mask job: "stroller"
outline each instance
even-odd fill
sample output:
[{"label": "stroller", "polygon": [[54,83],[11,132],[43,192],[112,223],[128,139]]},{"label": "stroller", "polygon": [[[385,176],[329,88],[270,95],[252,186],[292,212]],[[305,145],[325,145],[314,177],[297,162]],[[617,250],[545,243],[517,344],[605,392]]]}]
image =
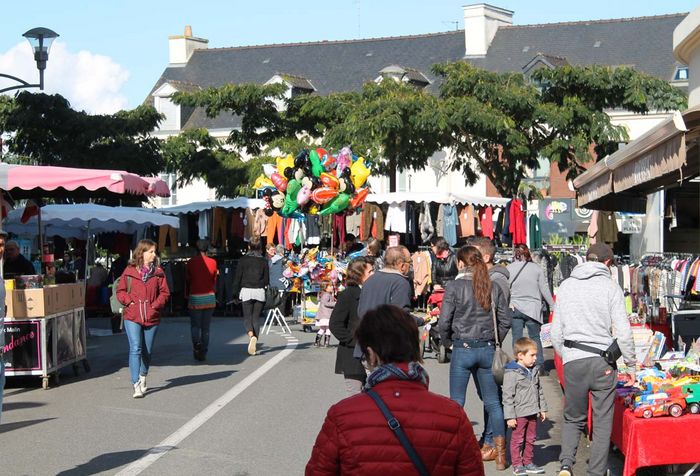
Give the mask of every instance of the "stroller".
[{"label": "stroller", "polygon": [[[426,351],[435,352],[439,363],[444,363],[449,362],[448,350],[441,343],[437,325],[437,319],[426,326],[426,330],[423,336],[424,343],[423,348],[423,355]],[[444,296],[444,289],[437,289],[427,298],[428,310],[429,317],[439,318],[440,309]]]}]

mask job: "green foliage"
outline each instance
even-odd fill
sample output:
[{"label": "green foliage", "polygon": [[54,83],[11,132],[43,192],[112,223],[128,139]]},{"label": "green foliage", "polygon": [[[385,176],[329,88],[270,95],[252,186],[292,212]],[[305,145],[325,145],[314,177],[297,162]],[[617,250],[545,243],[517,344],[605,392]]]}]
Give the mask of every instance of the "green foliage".
[{"label": "green foliage", "polygon": [[473,185],[482,173],[489,178],[503,196],[512,196],[518,193],[520,185],[528,170],[537,167],[537,158],[542,156],[558,163],[559,168],[571,179],[583,170],[583,164],[591,160],[590,148],[592,143],[599,158],[617,149],[617,144],[628,139],[626,129],[612,124],[605,110],[621,108],[641,114],[654,110],[666,111],[685,108],[686,99],[681,91],[665,82],[625,67],[613,68],[600,66],[580,67],[568,66],[555,69],[540,69],[533,73],[532,82],[519,73],[494,73],[477,68],[465,62],[434,65],[433,71],[442,78],[440,93],[442,111],[447,125],[442,145],[453,148],[458,156],[452,167],[462,171],[467,182]]},{"label": "green foliage", "polygon": [[14,99],[5,97],[0,102],[0,131],[10,134],[6,142],[10,156],[22,163],[101,169],[127,170],[138,174],[151,175],[161,172],[163,167],[158,140],[149,136],[162,117],[150,106],[140,106],[130,111],[121,111],[112,115],[92,115],[72,109],[68,101],[59,95],[33,94],[21,91]]}]

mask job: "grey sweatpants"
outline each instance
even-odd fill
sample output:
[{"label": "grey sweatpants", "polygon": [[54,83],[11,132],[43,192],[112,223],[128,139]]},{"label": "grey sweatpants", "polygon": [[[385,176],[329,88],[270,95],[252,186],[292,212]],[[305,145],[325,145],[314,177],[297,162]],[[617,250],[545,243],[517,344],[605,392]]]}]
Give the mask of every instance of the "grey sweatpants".
[{"label": "grey sweatpants", "polygon": [[608,456],[613,418],[613,412],[617,371],[610,366],[602,357],[592,357],[569,362],[564,365],[565,387],[565,402],[562,432],[562,448],[560,456],[560,464],[573,466],[581,434],[586,428],[588,411],[589,391],[592,396],[592,438],[588,468],[588,476],[604,476],[608,467]]}]

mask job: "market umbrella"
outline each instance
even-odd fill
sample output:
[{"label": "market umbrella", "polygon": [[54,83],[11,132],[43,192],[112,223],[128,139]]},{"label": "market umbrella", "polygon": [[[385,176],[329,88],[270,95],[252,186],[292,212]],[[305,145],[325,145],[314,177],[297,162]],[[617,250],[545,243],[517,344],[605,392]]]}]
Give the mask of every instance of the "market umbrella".
[{"label": "market umbrella", "polygon": [[8,192],[13,199],[34,198],[64,198],[68,196],[75,198],[121,198],[126,195],[146,197],[153,196],[167,197],[171,195],[167,184],[156,177],[143,177],[124,171],[47,166],[20,165],[0,163],[0,190]]}]

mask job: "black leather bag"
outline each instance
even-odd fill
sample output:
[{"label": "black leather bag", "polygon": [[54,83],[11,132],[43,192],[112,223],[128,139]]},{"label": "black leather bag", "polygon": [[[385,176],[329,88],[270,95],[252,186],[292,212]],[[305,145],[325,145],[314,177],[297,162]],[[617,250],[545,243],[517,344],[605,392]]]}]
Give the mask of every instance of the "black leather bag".
[{"label": "black leather bag", "polygon": [[264,309],[272,309],[279,306],[281,303],[281,297],[278,287],[268,286],[265,290],[265,304]]},{"label": "black leather bag", "polygon": [[567,340],[564,341],[564,346],[570,348],[574,348],[601,356],[607,363],[613,367],[616,367],[616,362],[622,355],[621,349],[620,349],[616,338],[606,350],[601,350],[591,346],[573,341]]}]

